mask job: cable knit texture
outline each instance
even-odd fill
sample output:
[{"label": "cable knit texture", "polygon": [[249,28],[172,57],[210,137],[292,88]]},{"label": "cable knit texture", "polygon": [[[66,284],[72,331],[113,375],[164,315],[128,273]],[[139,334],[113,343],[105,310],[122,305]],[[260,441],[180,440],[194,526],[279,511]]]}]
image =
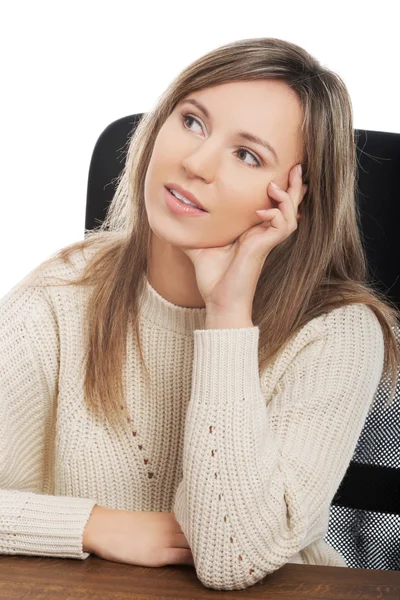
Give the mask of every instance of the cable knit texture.
[{"label": "cable knit texture", "polygon": [[[259,327],[205,330],[206,308],[184,308],[169,303],[147,283],[140,307],[140,329],[151,380],[149,393],[145,394],[144,375],[132,333],[128,332],[127,355],[123,370],[127,423],[135,424],[117,437],[110,428],[95,421],[85,407],[83,396],[84,333],[87,326],[87,304],[91,288],[81,286],[28,288],[22,279],[0,301],[0,553],[85,559],[90,555],[82,549],[82,535],[94,504],[124,510],[174,512],[192,551],[198,578],[207,587],[224,590],[244,589],[289,562],[346,567],[345,559],[323,539],[327,532],[330,505],[349,464],[382,375],[384,352],[382,328],[372,310],[361,303],[339,308],[312,320],[283,348],[278,358],[259,374],[258,363]],[[71,267],[59,261],[46,269],[46,276],[75,277],[92,250],[74,253]]]}]

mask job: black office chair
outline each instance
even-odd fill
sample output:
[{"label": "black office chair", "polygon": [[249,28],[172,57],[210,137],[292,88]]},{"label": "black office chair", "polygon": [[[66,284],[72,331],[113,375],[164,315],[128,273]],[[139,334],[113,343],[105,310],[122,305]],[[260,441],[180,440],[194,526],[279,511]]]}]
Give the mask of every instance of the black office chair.
[{"label": "black office chair", "polygon": [[[388,393],[387,383],[382,379],[376,394],[372,410],[365,423],[351,462],[331,505],[329,525],[325,539],[343,555],[349,567],[400,570],[400,377],[395,399],[389,409],[385,403]],[[357,200],[360,211],[363,239],[369,267],[369,279],[400,309],[400,262],[398,238],[400,219],[400,196],[398,178],[400,171],[400,134],[355,129],[357,145],[358,167],[358,189]],[[102,223],[115,192],[116,180],[125,163],[128,141],[144,113],[139,113],[122,118],[110,124],[101,134],[95,146],[90,165],[88,181],[85,230],[91,230]],[[396,331],[400,344],[400,324]]]}]

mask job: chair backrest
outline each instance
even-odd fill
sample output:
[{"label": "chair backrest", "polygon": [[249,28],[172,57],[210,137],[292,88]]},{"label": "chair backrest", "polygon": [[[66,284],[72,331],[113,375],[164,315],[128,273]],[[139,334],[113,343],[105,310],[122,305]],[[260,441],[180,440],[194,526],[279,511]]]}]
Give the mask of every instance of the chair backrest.
[{"label": "chair backrest", "polygon": [[[385,403],[389,391],[383,379],[377,391],[372,410],[366,421],[351,462],[332,502],[329,525],[325,539],[341,553],[350,567],[400,570],[400,382],[399,378],[396,399],[388,409]],[[358,171],[357,202],[360,218],[360,227],[369,269],[369,281],[400,308],[400,262],[398,238],[398,229],[400,221],[400,189],[397,176],[400,171],[400,134],[365,130],[355,130]],[[122,118],[110,124],[100,135],[93,151],[88,178],[85,232],[98,226],[104,219],[115,192],[116,180],[124,165],[129,141],[144,113],[139,113]],[[400,344],[400,327],[396,332]]]}]

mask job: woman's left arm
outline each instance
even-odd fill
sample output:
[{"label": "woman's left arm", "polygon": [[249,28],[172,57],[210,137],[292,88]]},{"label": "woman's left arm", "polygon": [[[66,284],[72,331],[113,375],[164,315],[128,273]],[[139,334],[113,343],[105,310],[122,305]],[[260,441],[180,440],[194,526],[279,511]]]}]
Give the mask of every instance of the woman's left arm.
[{"label": "woman's left arm", "polygon": [[259,327],[195,330],[191,397],[186,416],[183,461],[183,477],[175,496],[174,513],[191,548],[198,578],[206,587],[225,590],[243,589],[254,584],[285,564],[298,552],[326,534],[330,504],[347,470],[382,374],[384,354],[384,341],[381,327],[372,310],[360,303],[336,309],[309,322],[288,345],[271,367],[265,370],[260,379],[258,367]]}]

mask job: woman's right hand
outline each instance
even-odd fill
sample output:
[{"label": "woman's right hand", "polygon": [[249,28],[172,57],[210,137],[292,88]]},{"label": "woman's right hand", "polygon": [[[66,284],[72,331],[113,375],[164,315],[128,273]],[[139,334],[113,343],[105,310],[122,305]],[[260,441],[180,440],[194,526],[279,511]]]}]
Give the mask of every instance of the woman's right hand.
[{"label": "woman's right hand", "polygon": [[186,564],[194,566],[193,557],[188,543],[173,513],[169,512],[152,512],[112,509],[101,506],[95,505],[84,530],[83,539],[83,551],[93,553],[105,560],[148,567],[161,567],[173,564]]}]

